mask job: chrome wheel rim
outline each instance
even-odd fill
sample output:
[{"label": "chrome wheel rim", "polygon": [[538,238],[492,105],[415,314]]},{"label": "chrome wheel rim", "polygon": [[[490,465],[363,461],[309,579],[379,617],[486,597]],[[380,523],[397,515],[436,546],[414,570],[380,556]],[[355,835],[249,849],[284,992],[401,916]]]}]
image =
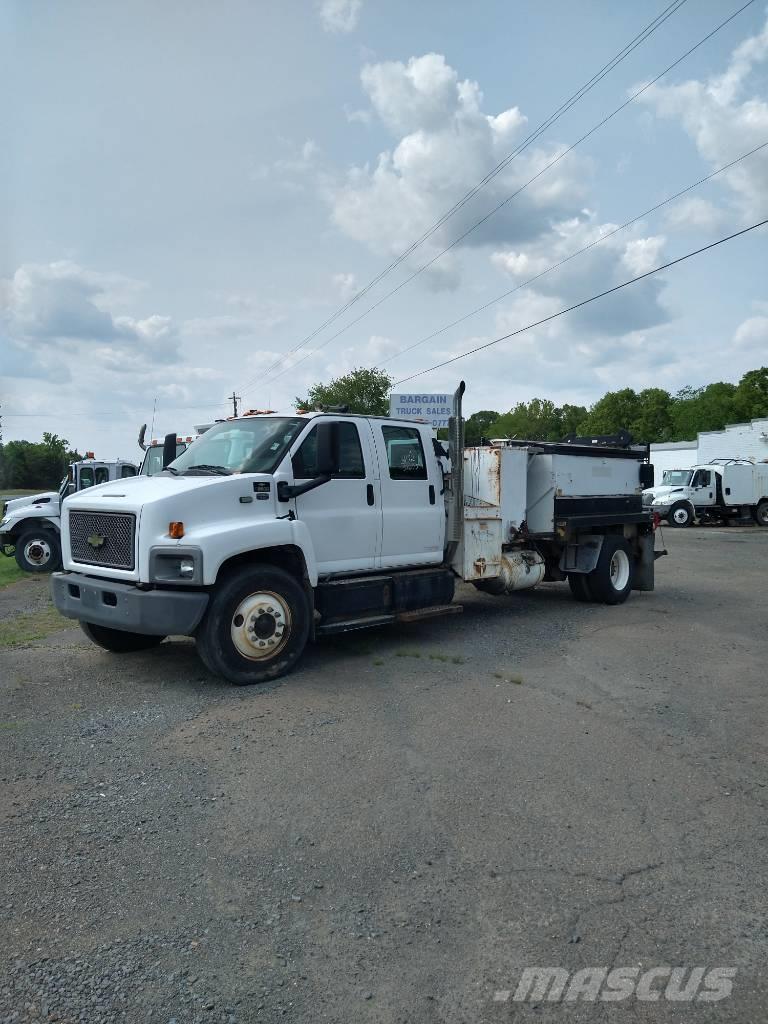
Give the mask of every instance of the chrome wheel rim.
[{"label": "chrome wheel rim", "polygon": [[681,508],[676,510],[673,514],[674,521],[679,524],[683,525],[687,523],[689,519],[689,512],[685,509]]},{"label": "chrome wheel rim", "polygon": [[623,591],[629,582],[630,570],[630,565],[629,558],[626,552],[621,549],[613,553],[610,564],[610,578],[613,588],[617,591]]},{"label": "chrome wheel rim", "polygon": [[37,567],[42,567],[48,564],[52,558],[52,550],[50,545],[45,539],[37,538],[27,542],[23,549],[23,556],[28,563]]},{"label": "chrome wheel rim", "polygon": [[231,639],[238,652],[246,659],[259,661],[273,658],[284,648],[288,641],[291,631],[291,615],[290,608],[284,598],[273,592],[258,592],[248,596],[239,603],[233,614],[231,622]]}]

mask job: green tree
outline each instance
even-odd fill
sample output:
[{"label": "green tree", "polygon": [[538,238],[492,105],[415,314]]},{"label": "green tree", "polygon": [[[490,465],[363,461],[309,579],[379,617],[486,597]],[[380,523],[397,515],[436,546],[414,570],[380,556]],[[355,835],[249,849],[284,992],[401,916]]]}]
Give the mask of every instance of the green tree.
[{"label": "green tree", "polygon": [[394,381],[386,372],[375,368],[358,368],[325,384],[317,383],[310,388],[306,398],[296,398],[295,403],[298,409],[313,409],[319,405],[347,405],[350,412],[365,415],[387,415],[389,411],[389,397]]},{"label": "green tree", "polygon": [[588,412],[585,407],[565,403],[560,410],[561,426],[561,440],[569,435],[582,435],[584,431],[584,426],[587,418]]},{"label": "green tree", "polygon": [[666,390],[659,388],[646,388],[638,394],[638,411],[635,419],[631,421],[628,428],[635,440],[647,443],[654,443],[664,441],[670,436],[672,429],[672,415],[673,399]]},{"label": "green tree", "polygon": [[79,460],[83,456],[69,448],[69,442],[49,432],[44,432],[42,442],[35,443],[24,440],[7,442],[3,447],[0,465],[0,485],[10,489],[52,489],[57,487],[70,462]]},{"label": "green tree", "polygon": [[561,412],[551,400],[535,398],[528,403],[518,402],[511,411],[501,416],[490,428],[494,436],[534,440],[560,440],[562,433],[562,423]]},{"label": "green tree", "polygon": [[739,421],[740,413],[736,385],[724,382],[716,382],[697,389],[689,387],[683,388],[675,397],[672,407],[672,420],[671,437],[667,440],[679,440],[694,439],[700,431],[722,430],[727,424]]},{"label": "green tree", "polygon": [[481,410],[468,417],[465,422],[465,441],[466,445],[471,446],[478,445],[484,439],[487,441],[492,435],[490,430],[491,426],[499,420],[500,416],[498,412],[490,410]]},{"label": "green tree", "polygon": [[739,418],[746,420],[768,417],[768,367],[762,367],[748,371],[741,379],[736,390],[736,404],[739,411]]},{"label": "green tree", "polygon": [[608,392],[591,407],[585,422],[585,433],[596,435],[616,433],[621,430],[631,430],[631,426],[638,418],[640,411],[640,402],[639,397],[633,389],[627,388],[614,392]]}]

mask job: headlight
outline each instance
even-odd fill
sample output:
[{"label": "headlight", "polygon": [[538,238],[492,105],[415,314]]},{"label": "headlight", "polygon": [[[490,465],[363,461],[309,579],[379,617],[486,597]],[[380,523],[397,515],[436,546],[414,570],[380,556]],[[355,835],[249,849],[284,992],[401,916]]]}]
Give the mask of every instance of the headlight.
[{"label": "headlight", "polygon": [[151,548],[150,555],[149,574],[151,582],[196,584],[201,585],[203,580],[202,563],[202,553],[199,549],[181,548],[166,549],[160,548]]}]

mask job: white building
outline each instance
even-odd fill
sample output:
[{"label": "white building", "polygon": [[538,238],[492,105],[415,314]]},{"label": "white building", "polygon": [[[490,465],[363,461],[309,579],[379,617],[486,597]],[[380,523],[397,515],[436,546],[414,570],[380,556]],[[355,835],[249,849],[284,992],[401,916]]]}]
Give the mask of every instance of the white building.
[{"label": "white building", "polygon": [[724,430],[700,432],[696,440],[690,441],[651,444],[651,460],[655,468],[656,481],[660,483],[663,471],[670,469],[685,469],[717,459],[730,458],[746,458],[759,462],[768,461],[768,417],[753,420],[746,423],[727,425]]}]

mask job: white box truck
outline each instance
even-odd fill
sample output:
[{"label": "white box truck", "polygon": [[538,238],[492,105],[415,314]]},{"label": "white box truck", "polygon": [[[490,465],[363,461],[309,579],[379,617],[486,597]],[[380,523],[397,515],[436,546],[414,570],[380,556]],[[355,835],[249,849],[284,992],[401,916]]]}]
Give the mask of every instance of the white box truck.
[{"label": "white box truck", "polygon": [[202,660],[211,671],[238,685],[262,682],[290,671],[312,637],[461,611],[453,601],[456,578],[496,595],[568,579],[575,598],[620,605],[633,590],[650,591],[654,585],[654,517],[642,505],[642,488],[653,479],[645,448],[507,442],[497,447],[463,449],[462,384],[455,395],[447,452],[426,423],[351,415],[337,409],[303,415],[252,415],[217,423],[158,474],[127,481],[67,500],[62,532],[65,571],[52,575],[53,598],[61,614],[79,620],[92,642],[116,653],[152,647],[168,635],[193,635]]},{"label": "white box truck", "polygon": [[698,465],[689,470],[666,471],[661,485],[643,491],[643,503],[661,518],[667,520],[671,526],[682,528],[692,525],[695,521],[753,519],[759,526],[768,527],[768,463],[739,459],[718,459],[708,464]]}]

